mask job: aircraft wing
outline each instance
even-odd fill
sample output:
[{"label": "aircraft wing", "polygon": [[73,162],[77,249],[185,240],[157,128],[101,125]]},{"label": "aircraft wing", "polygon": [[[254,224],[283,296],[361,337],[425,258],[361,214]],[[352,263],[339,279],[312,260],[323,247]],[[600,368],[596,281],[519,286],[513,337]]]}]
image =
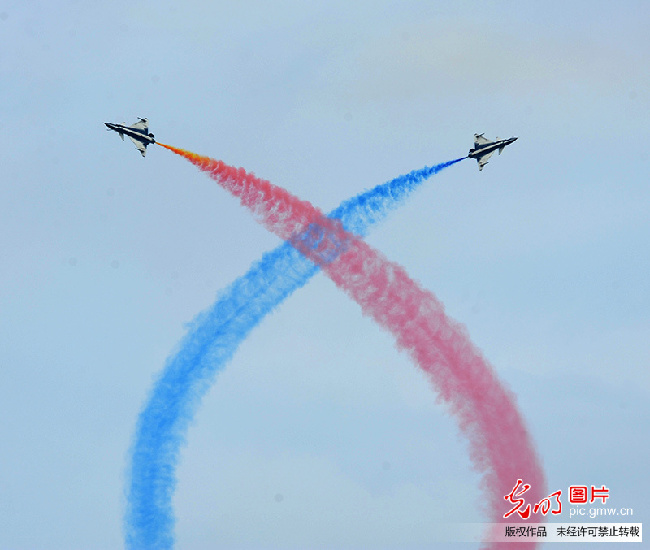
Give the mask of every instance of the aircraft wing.
[{"label": "aircraft wing", "polygon": [[475,134],[474,139],[475,137],[474,143],[475,147],[486,144],[491,143],[491,141],[483,136],[483,134]]},{"label": "aircraft wing", "polygon": [[146,146],[143,142],[136,139],[130,136],[129,136],[132,141],[143,157],[146,155]]},{"label": "aircraft wing", "polygon": [[139,119],[139,121],[130,126],[130,128],[142,131],[146,134],[148,133],[148,123],[147,119]]},{"label": "aircraft wing", "polygon": [[494,154],[494,151],[491,152],[481,156],[480,158],[477,158],[479,168],[480,172],[483,169],[484,165],[488,163],[488,159]]}]

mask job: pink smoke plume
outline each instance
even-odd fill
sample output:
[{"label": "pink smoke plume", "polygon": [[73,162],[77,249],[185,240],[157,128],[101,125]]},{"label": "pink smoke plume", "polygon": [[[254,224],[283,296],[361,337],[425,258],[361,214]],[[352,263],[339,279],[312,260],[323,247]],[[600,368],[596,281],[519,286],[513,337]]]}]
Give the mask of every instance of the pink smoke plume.
[{"label": "pink smoke plume", "polygon": [[[406,351],[429,376],[441,399],[458,418],[461,431],[468,437],[472,464],[483,475],[482,486],[487,498],[486,509],[492,523],[504,523],[503,516],[513,505],[503,501],[520,478],[531,487],[525,496],[527,503],[535,504],[545,497],[546,483],[539,459],[523,420],[515,404],[515,396],[500,383],[494,371],[471,342],[463,326],[448,318],[440,301],[430,292],[411,279],[402,267],[390,261],[360,239],[346,232],[338,221],[327,218],[308,202],[299,200],[286,191],[243,170],[228,166],[222,162],[169,146],[163,146],[188,159],[241,201],[267,229],[286,240],[325,271],[333,281],[362,307],[362,311],[395,336],[398,348]],[[535,543],[509,544],[507,548],[530,547]],[[508,524],[519,520],[518,513],[508,517]],[[500,543],[492,543],[488,546],[495,549]],[[535,521],[544,521],[539,515]]]}]

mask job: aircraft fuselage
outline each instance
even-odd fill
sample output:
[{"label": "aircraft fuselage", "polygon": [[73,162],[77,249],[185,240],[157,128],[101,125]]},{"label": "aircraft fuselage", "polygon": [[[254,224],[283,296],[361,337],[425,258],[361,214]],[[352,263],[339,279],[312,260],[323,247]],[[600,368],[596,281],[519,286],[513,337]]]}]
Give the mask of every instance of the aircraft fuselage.
[{"label": "aircraft fuselage", "polygon": [[115,131],[122,136],[125,135],[142,142],[149,144],[154,144],[155,142],[153,134],[148,134],[143,130],[126,126],[122,124],[112,123],[105,123],[108,129]]},{"label": "aircraft fuselage", "polygon": [[511,138],[502,140],[499,140],[482,145],[475,145],[475,147],[469,150],[468,157],[471,158],[479,158],[489,154],[493,153],[498,150],[502,150],[506,146],[512,143],[518,139],[516,136]]}]

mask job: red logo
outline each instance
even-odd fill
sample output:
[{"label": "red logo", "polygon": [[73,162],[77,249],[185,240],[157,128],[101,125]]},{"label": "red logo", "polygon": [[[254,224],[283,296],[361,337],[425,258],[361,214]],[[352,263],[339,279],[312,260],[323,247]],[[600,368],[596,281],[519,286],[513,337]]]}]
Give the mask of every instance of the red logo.
[{"label": "red logo", "polygon": [[[516,484],[508,495],[503,498],[514,505],[503,517],[505,520],[516,512],[523,519],[529,519],[531,512],[531,504],[526,504],[525,499],[521,497],[531,488],[530,484],[524,484],[522,479],[518,479]],[[590,491],[587,486],[575,486],[573,485],[569,487],[569,504],[586,504],[589,497],[589,502],[592,503],[597,499],[601,499],[603,505],[609,497],[609,488],[603,485],[599,488],[591,484]],[[560,514],[562,510],[562,504],[560,498],[563,491],[559,490],[540,500],[540,501],[533,506],[532,512],[536,514],[540,512],[545,516],[549,511],[555,515]],[[552,510],[553,502],[553,498],[556,508]]]},{"label": "red logo", "polygon": [[587,486],[569,486],[569,504],[586,504],[588,497]]},{"label": "red logo", "polygon": [[561,490],[560,490],[553,493],[536,504],[533,509],[534,513],[536,513],[541,509],[542,514],[545,515],[547,514],[551,506],[551,497],[555,497],[558,506],[557,510],[550,511],[553,514],[560,514],[562,509],[560,498],[561,494]]},{"label": "red logo", "polygon": [[[504,496],[504,499],[515,505],[511,510],[504,514],[504,520],[517,511],[522,519],[529,519],[531,504],[526,505],[522,512],[520,510],[524,505],[525,501],[521,496],[530,489],[531,485],[527,484],[522,485],[523,481],[518,478],[516,485],[508,495]],[[555,500],[558,507],[557,510],[552,510],[551,514],[560,514],[562,507],[560,499],[561,494],[561,490],[553,493],[535,504],[533,508],[534,513],[541,511],[542,515],[546,515],[549,511],[551,507],[551,497],[555,497]]]},{"label": "red logo", "polygon": [[[570,504],[586,504],[588,501],[588,490],[587,486],[569,486],[569,500]],[[609,497],[609,488],[603,485],[600,489],[592,485],[590,489],[590,493],[591,497],[589,501],[591,504],[598,498],[602,499],[603,505]]]},{"label": "red logo", "polygon": [[600,489],[597,488],[592,485],[591,488],[591,496],[590,503],[594,502],[596,498],[602,498],[603,505],[609,497],[609,489],[603,485]]},{"label": "red logo", "polygon": [[[515,512],[519,514],[522,519],[528,519],[530,512],[530,504],[528,504],[523,512],[518,510],[524,505],[525,500],[522,498],[515,498],[515,493],[519,490],[522,484],[522,480],[518,479],[516,484],[510,493],[503,498],[516,506],[509,511],[502,517],[507,518]],[[529,490],[531,486],[529,484],[525,484],[521,490],[516,496],[519,497]]]}]

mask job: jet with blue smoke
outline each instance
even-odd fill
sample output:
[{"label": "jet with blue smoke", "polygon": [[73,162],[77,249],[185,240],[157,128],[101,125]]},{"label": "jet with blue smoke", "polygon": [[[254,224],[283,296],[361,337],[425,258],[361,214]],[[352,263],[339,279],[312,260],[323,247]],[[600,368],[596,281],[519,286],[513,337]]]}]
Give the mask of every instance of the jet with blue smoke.
[{"label": "jet with blue smoke", "polygon": [[[272,311],[289,295],[306,284],[320,270],[315,264],[303,256],[288,242],[266,254],[245,274],[220,293],[216,302],[208,309],[198,315],[188,327],[188,332],[158,378],[138,419],[131,454],[131,463],[127,484],[127,507],[125,519],[126,547],[132,549],[170,549],[174,545],[172,498],[176,481],[175,473],[181,446],[185,439],[188,426],[214,377],[230,360],[240,344],[268,313]],[[381,221],[427,179],[444,169],[463,160],[461,158],[411,172],[346,201],[327,216],[340,220],[345,230],[358,236],[365,237],[369,228]],[[311,226],[305,232],[316,246],[319,238]],[[304,235],[296,237],[304,242]]]}]

